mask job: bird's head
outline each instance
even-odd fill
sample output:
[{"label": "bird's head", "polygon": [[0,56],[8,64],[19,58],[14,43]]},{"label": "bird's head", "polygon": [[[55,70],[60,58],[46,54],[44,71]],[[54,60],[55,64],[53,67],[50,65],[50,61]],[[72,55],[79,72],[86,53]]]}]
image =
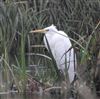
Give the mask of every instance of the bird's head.
[{"label": "bird's head", "polygon": [[56,25],[55,27],[52,23],[52,25],[43,29],[39,29],[30,31],[30,33],[37,33],[35,32],[40,33],[46,33],[53,32],[57,32],[59,30],[56,29]]}]

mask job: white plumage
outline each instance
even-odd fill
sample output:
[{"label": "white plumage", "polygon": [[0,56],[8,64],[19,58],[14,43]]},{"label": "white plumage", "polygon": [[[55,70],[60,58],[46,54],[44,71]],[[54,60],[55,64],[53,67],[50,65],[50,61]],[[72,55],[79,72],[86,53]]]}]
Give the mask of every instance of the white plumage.
[{"label": "white plumage", "polygon": [[[49,46],[51,50],[53,56],[56,61],[58,69],[60,69],[65,75],[65,61],[67,64],[68,72],[70,83],[74,80],[75,73],[74,72],[74,66],[76,63],[76,59],[73,58],[75,58],[74,55],[74,49],[70,47],[72,47],[72,46],[71,42],[69,38],[66,33],[65,33],[62,31],[57,30],[55,26],[53,25],[50,26],[41,30],[36,30],[32,32],[41,32],[45,33],[44,39],[44,43],[47,49],[49,49],[48,46],[49,43]],[[47,42],[48,40],[48,43]]]}]

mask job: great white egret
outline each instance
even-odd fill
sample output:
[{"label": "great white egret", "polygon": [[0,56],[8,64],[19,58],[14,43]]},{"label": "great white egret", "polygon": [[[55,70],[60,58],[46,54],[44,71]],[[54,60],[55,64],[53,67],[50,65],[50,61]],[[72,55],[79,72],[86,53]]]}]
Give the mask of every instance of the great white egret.
[{"label": "great white egret", "polygon": [[[44,43],[47,49],[49,49],[48,46],[49,43],[49,46],[51,50],[53,56],[56,62],[58,69],[62,71],[64,75],[65,73],[65,62],[67,65],[69,78],[70,84],[74,79],[75,74],[74,65],[76,64],[76,60],[74,56],[74,49],[70,47],[72,47],[72,46],[71,42],[67,34],[62,31],[57,30],[56,26],[52,25],[43,29],[29,31],[32,33],[38,32],[45,33],[44,39]],[[48,43],[47,42],[48,40]]]}]

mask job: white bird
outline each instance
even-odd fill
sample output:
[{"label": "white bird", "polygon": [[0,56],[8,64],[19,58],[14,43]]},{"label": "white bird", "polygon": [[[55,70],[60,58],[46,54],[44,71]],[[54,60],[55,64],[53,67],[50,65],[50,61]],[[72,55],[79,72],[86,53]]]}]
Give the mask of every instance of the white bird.
[{"label": "white bird", "polygon": [[73,65],[76,65],[76,57],[74,57],[75,53],[74,55],[74,48],[73,50],[71,42],[67,34],[62,31],[57,30],[56,26],[52,25],[43,29],[30,31],[31,33],[35,32],[33,33],[38,32],[45,33],[44,39],[44,43],[47,49],[49,50],[48,46],[49,44],[50,49],[55,60],[57,65],[58,69],[62,71],[65,76],[65,64],[67,64],[68,71],[68,75],[70,83],[72,83],[73,79],[74,81],[75,72],[74,68],[75,66]]}]

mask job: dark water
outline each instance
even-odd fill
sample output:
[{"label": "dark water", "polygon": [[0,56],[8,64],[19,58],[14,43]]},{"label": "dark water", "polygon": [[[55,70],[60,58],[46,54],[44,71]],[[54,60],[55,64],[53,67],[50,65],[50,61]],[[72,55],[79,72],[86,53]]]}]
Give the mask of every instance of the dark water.
[{"label": "dark water", "polygon": [[60,97],[62,96],[54,96],[43,94],[44,95],[34,94],[2,94],[1,96],[0,94],[0,99],[64,99],[62,98]]}]

